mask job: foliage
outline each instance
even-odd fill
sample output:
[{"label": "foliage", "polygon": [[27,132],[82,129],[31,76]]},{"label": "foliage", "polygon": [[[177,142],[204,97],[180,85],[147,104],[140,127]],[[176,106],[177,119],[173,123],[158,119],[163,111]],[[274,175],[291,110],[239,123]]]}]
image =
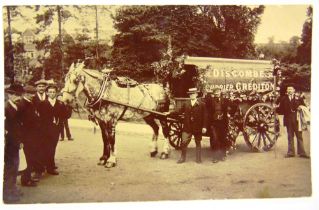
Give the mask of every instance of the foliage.
[{"label": "foliage", "polygon": [[112,54],[112,65],[118,74],[125,74],[138,79],[142,77],[153,77],[155,69],[152,69],[151,63],[158,62],[162,59],[163,54],[167,49],[169,37],[171,37],[172,53],[173,60],[177,57],[184,54],[192,56],[222,57],[237,58],[246,58],[254,55],[254,48],[253,41],[256,28],[260,22],[260,15],[263,13],[264,7],[260,6],[253,9],[245,6],[215,6],[211,5],[201,6],[172,6],[128,6],[120,8],[114,16],[115,28],[120,32],[114,38],[114,44]]},{"label": "foliage", "polygon": [[296,63],[292,64],[291,64],[286,63],[281,65],[282,73],[284,81],[283,82],[283,89],[286,89],[284,88],[287,84],[291,84],[295,86],[297,90],[304,91],[310,91],[311,85],[311,66],[307,64],[301,65]]},{"label": "foliage", "polygon": [[308,8],[307,15],[308,17],[303,26],[303,29],[301,39],[302,44],[298,47],[298,53],[297,58],[299,63],[304,64],[311,64],[311,54],[312,36],[312,16],[313,10],[311,6],[309,7]]}]

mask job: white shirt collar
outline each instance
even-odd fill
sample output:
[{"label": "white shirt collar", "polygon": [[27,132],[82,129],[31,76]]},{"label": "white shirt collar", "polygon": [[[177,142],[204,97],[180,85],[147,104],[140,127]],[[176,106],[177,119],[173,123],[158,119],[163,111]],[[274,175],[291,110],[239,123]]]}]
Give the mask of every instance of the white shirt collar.
[{"label": "white shirt collar", "polygon": [[43,101],[45,100],[45,94],[44,92],[41,96],[41,94],[37,92],[37,94],[40,100]]},{"label": "white shirt collar", "polygon": [[9,99],[8,101],[11,106],[16,110],[18,110],[17,106],[13,101]]},{"label": "white shirt collar", "polygon": [[194,99],[192,100],[191,101],[191,105],[194,106],[196,104],[197,100],[198,99]]},{"label": "white shirt collar", "polygon": [[54,99],[48,98],[48,100],[52,107],[53,106],[54,106],[56,102],[56,98],[54,98]]}]

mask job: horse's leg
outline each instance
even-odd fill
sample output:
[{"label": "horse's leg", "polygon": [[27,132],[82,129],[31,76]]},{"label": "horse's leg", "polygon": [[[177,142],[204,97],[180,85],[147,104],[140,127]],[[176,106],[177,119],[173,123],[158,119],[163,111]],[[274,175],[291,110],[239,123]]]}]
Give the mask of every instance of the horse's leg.
[{"label": "horse's leg", "polygon": [[169,134],[169,128],[166,121],[162,120],[160,120],[161,125],[164,138],[163,148],[160,158],[163,159],[167,159],[169,156],[170,150],[171,150],[168,138]]},{"label": "horse's leg", "polygon": [[151,157],[155,157],[158,152],[157,149],[157,142],[159,131],[159,127],[155,121],[154,117],[150,115],[147,116],[143,118],[145,122],[149,125],[150,125],[153,130],[153,134],[151,146],[150,155]]},{"label": "horse's leg", "polygon": [[107,147],[109,147],[108,138],[106,131],[107,127],[105,122],[101,121],[99,121],[99,128],[100,126],[103,142],[103,153],[99,160],[98,166],[99,165],[105,165],[107,161],[108,157],[108,152],[109,148]]},{"label": "horse's leg", "polygon": [[115,167],[117,162],[116,156],[115,145],[115,134],[116,122],[114,119],[107,122],[107,130],[109,139],[110,149],[110,155],[108,161],[107,159],[107,164],[105,166],[106,168]]}]

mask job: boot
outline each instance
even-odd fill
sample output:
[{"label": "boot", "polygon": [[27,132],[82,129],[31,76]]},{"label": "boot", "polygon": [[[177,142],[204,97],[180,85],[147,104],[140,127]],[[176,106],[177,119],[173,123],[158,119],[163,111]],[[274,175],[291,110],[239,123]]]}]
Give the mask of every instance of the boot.
[{"label": "boot", "polygon": [[199,146],[200,147],[196,147],[196,161],[197,163],[201,163],[202,162],[201,157],[201,147]]},{"label": "boot", "polygon": [[179,160],[176,162],[179,164],[184,163],[186,160],[186,148],[182,148],[181,151],[181,156]]}]

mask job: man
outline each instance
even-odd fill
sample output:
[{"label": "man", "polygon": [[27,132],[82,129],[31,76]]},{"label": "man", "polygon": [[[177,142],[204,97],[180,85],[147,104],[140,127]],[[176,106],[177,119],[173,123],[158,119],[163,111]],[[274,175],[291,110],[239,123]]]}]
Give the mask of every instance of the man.
[{"label": "man", "polygon": [[43,102],[39,104],[39,111],[40,119],[43,125],[43,129],[45,130],[44,137],[45,144],[44,149],[45,153],[45,157],[44,157],[46,169],[48,174],[55,175],[59,175],[59,173],[55,164],[55,157],[56,147],[59,139],[60,129],[60,122],[62,118],[63,106],[61,102],[57,100],[56,95],[57,97],[57,86],[52,84],[47,87],[47,91],[48,99]]},{"label": "man", "polygon": [[38,180],[42,177],[42,173],[43,173],[45,169],[44,166],[44,156],[45,156],[43,148],[44,148],[44,131],[42,123],[39,114],[39,104],[47,99],[46,93],[45,92],[47,84],[47,80],[42,79],[35,82],[36,89],[37,91],[32,99],[31,103],[32,102],[35,113],[36,114],[34,122],[34,131],[35,129],[34,138],[34,147],[35,151],[33,152],[34,158],[34,172],[35,170],[34,180]]},{"label": "man", "polygon": [[180,164],[186,161],[187,144],[191,139],[193,135],[195,139],[196,149],[196,163],[202,163],[201,156],[201,147],[202,133],[206,133],[207,129],[206,107],[204,103],[198,99],[198,92],[197,88],[190,88],[188,92],[190,97],[190,101],[188,101],[182,106],[181,110],[176,111],[184,113],[184,118],[183,123],[184,125],[182,133],[182,141],[181,156],[177,163]]},{"label": "man", "polygon": [[67,139],[70,141],[74,140],[71,135],[70,128],[69,129],[68,119],[71,117],[72,113],[72,107],[68,104],[61,101],[62,96],[60,95],[56,98],[61,102],[63,106],[62,113],[62,118],[60,122],[60,133],[61,137],[60,141],[64,141],[64,130],[65,128]]},{"label": "man", "polygon": [[21,176],[21,185],[23,186],[32,187],[36,186],[36,181],[40,181],[36,179],[32,179],[31,174],[34,169],[36,165],[37,151],[38,153],[36,146],[37,142],[35,137],[36,137],[35,133],[38,132],[35,122],[36,116],[34,107],[31,100],[28,97],[24,96],[21,101],[23,108],[21,111],[22,125],[23,134],[24,138],[22,140],[23,146],[23,150],[24,152],[27,165],[26,169],[24,170],[22,175]]},{"label": "man", "polygon": [[228,129],[228,119],[227,115],[229,107],[229,104],[227,100],[221,97],[221,89],[215,89],[214,93],[214,97],[211,97],[207,99],[208,120],[208,124],[210,129],[210,135],[213,152],[213,163],[216,163],[220,161],[224,161],[226,158],[227,141],[226,140]]},{"label": "man", "polygon": [[303,101],[295,97],[295,89],[292,85],[288,85],[290,86],[287,86],[287,94],[281,98],[279,108],[284,116],[283,120],[284,122],[284,127],[285,125],[287,129],[288,141],[288,151],[286,155],[284,156],[287,158],[294,157],[295,155],[294,139],[294,135],[296,135],[297,141],[297,151],[298,155],[302,158],[307,158],[308,160],[309,156],[306,153],[304,148],[302,135],[302,131],[298,129],[297,113],[297,109],[298,111],[300,105],[304,105]]},{"label": "man", "polygon": [[5,138],[4,161],[4,170],[3,193],[3,198],[4,202],[8,203],[12,202],[19,201],[20,197],[20,193],[16,186],[16,182],[18,174],[19,162],[19,154],[20,144],[22,136],[22,125],[21,120],[19,114],[19,108],[22,96],[24,89],[21,85],[17,84],[11,84],[10,87],[5,90],[6,94],[7,100],[5,104]]}]

